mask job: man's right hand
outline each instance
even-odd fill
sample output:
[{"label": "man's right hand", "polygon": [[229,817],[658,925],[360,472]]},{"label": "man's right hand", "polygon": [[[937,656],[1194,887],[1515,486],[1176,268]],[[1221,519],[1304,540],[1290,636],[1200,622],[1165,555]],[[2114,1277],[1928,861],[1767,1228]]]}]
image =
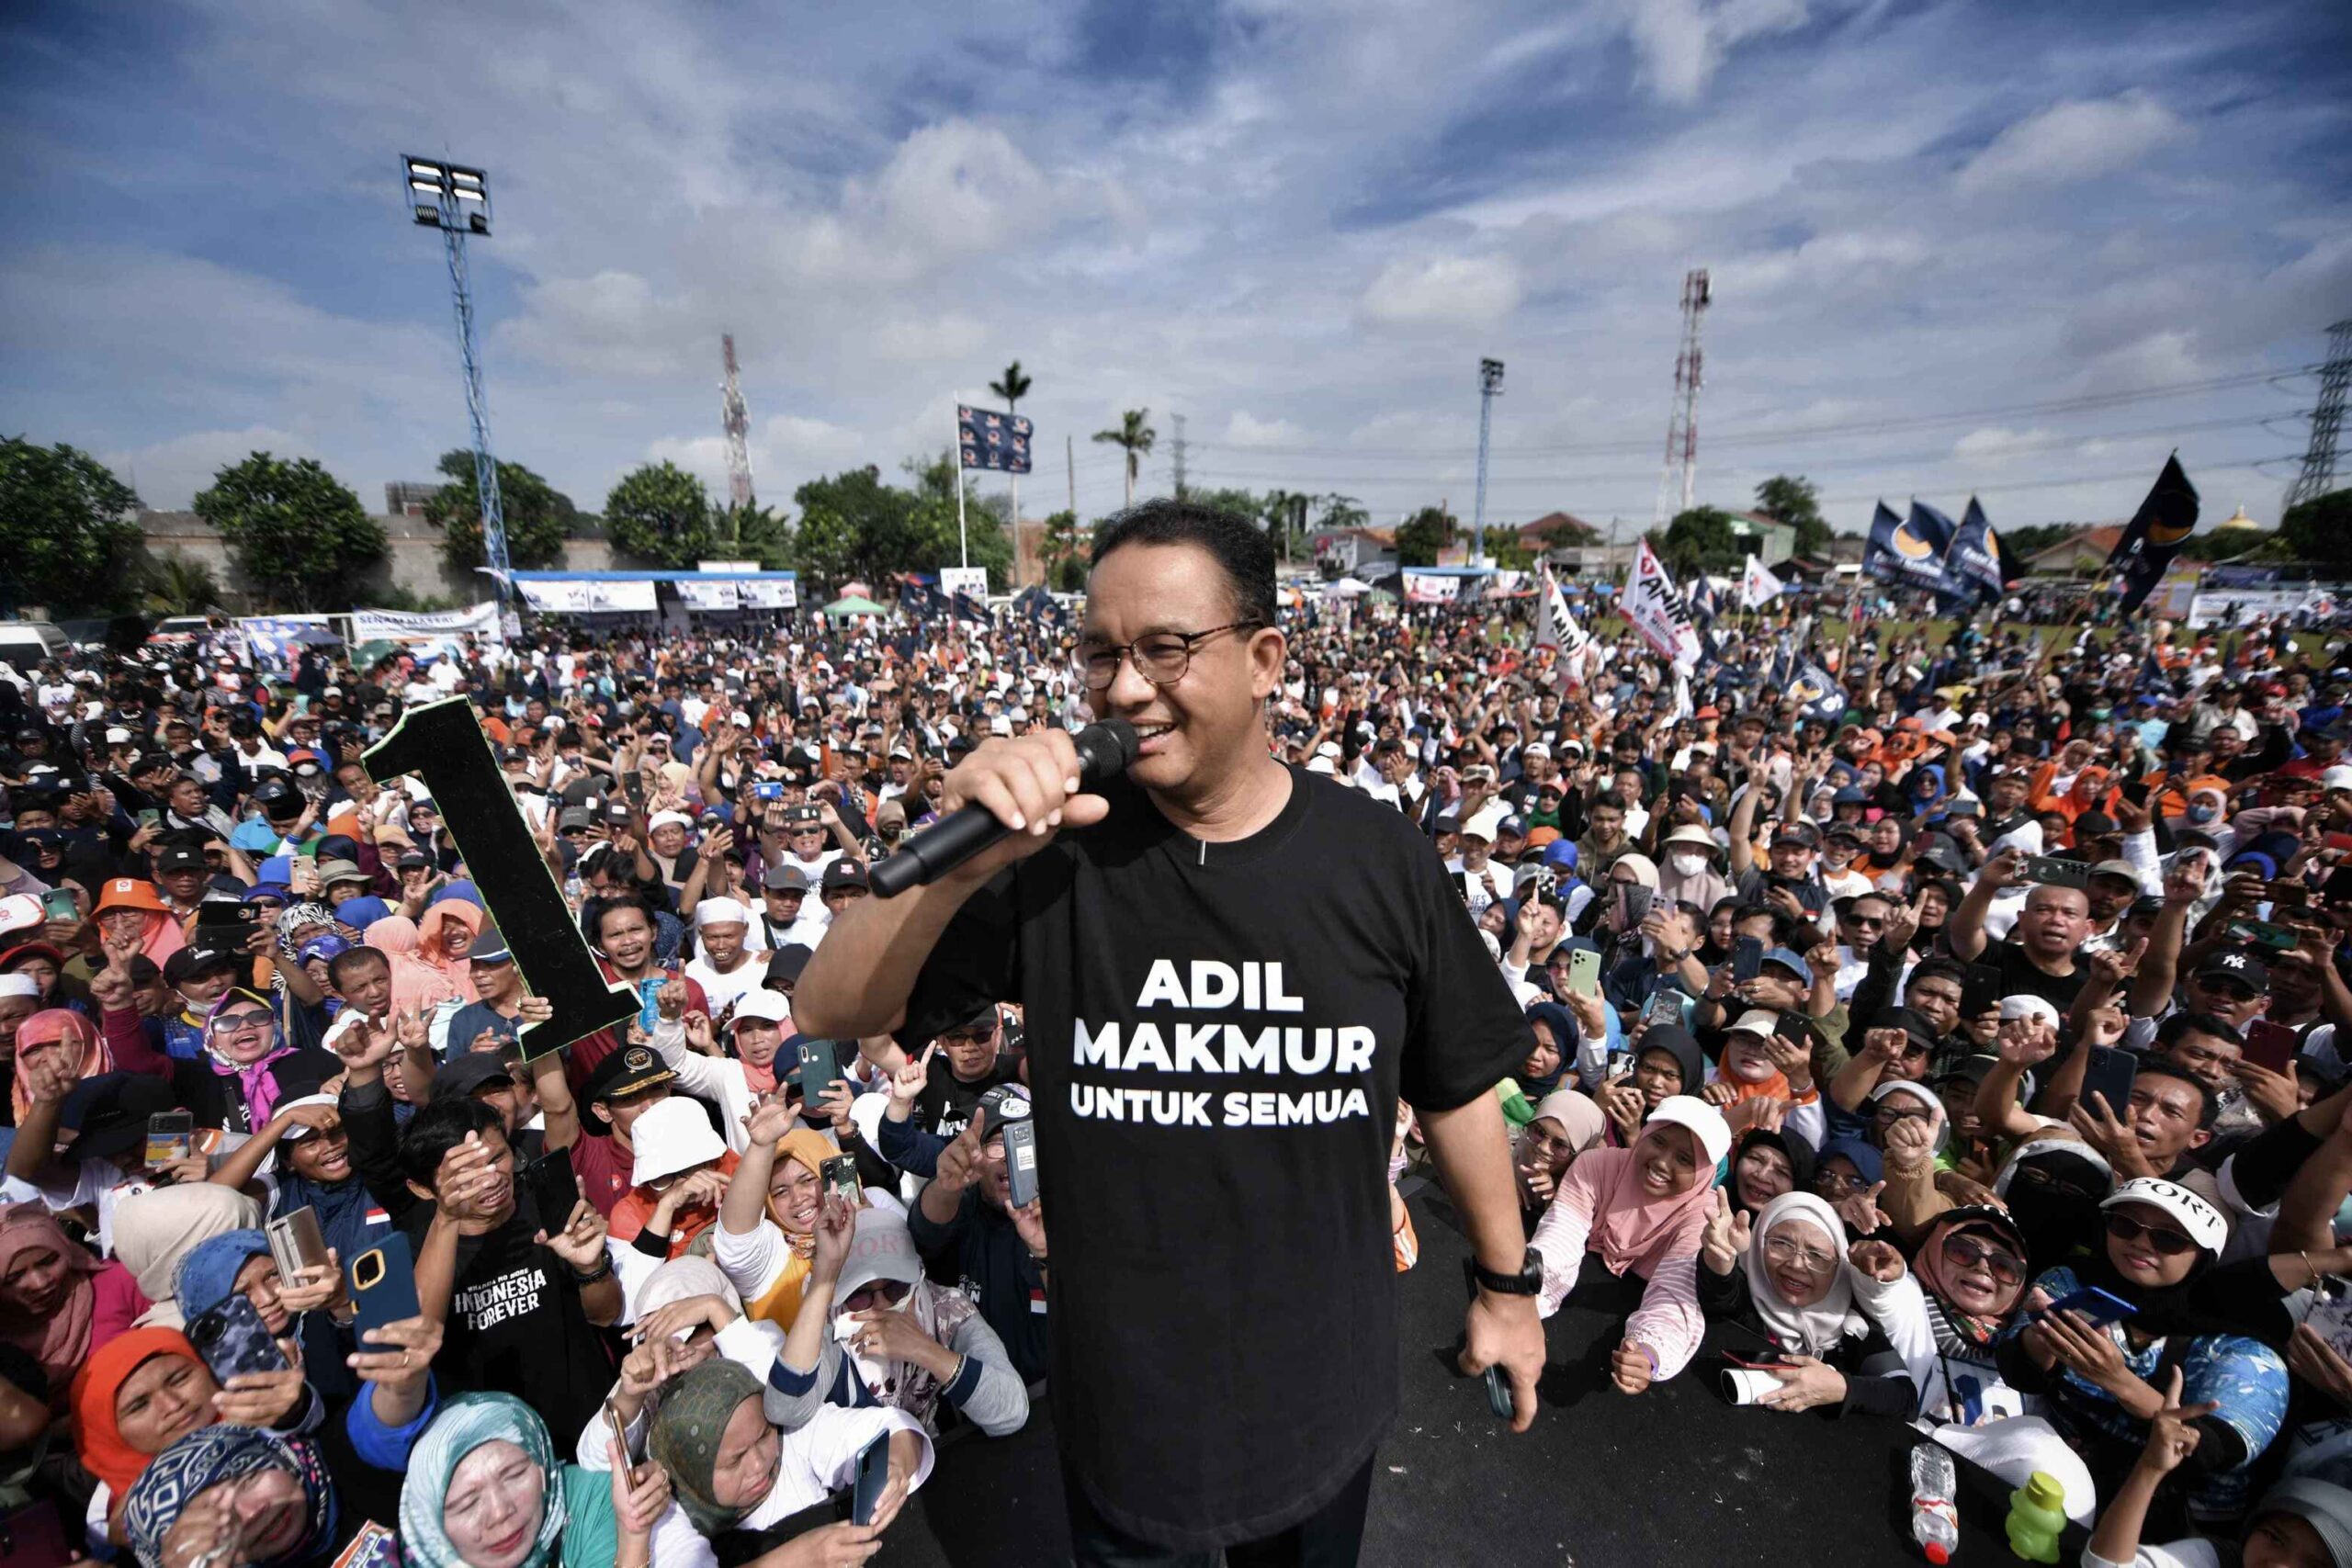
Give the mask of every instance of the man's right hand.
[{"label": "man's right hand", "polygon": [[987,740],[944,776],[942,814],[969,804],[985,808],[1012,832],[967,862],[954,874],[974,885],[1048,844],[1060,827],[1090,827],[1106,816],[1109,804],[1099,795],[1080,793],[1080,765],[1073,739],[1068,731],[1051,728],[1017,739]]}]

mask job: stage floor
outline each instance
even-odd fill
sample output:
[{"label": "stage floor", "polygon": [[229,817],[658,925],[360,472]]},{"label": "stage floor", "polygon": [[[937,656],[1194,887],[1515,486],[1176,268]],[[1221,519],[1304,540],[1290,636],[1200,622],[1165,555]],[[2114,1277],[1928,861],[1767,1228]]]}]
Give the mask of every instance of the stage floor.
[{"label": "stage floor", "polygon": [[[1453,1377],[1443,1363],[1461,1325],[1463,1243],[1442,1194],[1427,1189],[1409,1194],[1423,1253],[1401,1288],[1399,1417],[1377,1456],[1363,1562],[1371,1567],[1617,1568],[1620,1564],[1688,1564],[1691,1568],[1789,1568],[1797,1563],[1871,1568],[1923,1562],[1908,1540],[1906,1456],[1914,1436],[1903,1423],[1731,1408],[1716,1394],[1713,1339],[1684,1376],[1634,1399],[1616,1394],[1597,1371],[1616,1337],[1601,1314],[1569,1306],[1547,1325],[1551,1359],[1533,1430],[1514,1438],[1488,1414],[1482,1381]],[[877,1568],[1039,1568],[1069,1560],[1050,1417],[1042,1398],[1027,1428],[998,1442],[959,1433],[943,1443],[939,1465],[874,1561]],[[2002,1532],[2007,1499],[1992,1479],[1964,1468],[1960,1565],[2014,1562]],[[2085,1537],[2075,1530],[2062,1548],[2061,1562],[2075,1562]]]}]

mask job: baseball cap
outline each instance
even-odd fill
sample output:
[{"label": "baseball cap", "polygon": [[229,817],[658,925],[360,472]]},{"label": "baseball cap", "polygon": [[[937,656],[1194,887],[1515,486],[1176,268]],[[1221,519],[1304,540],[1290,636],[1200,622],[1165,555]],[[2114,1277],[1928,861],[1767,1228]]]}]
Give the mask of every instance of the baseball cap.
[{"label": "baseball cap", "polygon": [[1006,1123],[1030,1120],[1034,1113],[1029,1092],[1025,1087],[1015,1082],[994,1086],[983,1094],[977,1103],[976,1110],[986,1113],[984,1138],[995,1138]]},{"label": "baseball cap", "polygon": [[1788,823],[1784,822],[1775,829],[1771,841],[1775,846],[1786,842],[1797,843],[1807,849],[1818,849],[1820,840],[1818,832],[1809,822]]},{"label": "baseball cap", "polygon": [[1729,1032],[1738,1032],[1765,1037],[1771,1037],[1777,1031],[1778,1014],[1773,1010],[1758,1008],[1747,1010],[1730,1027]]},{"label": "baseball cap", "polygon": [[468,1050],[453,1055],[434,1073],[428,1098],[435,1101],[469,1097],[481,1089],[493,1083],[513,1085],[513,1073],[500,1055],[487,1052]]},{"label": "baseball cap", "polygon": [[789,1021],[789,1007],[785,998],[777,993],[762,988],[745,993],[737,1002],[728,1026],[730,1031],[747,1019],[780,1025]]},{"label": "baseball cap", "polygon": [[143,1147],[150,1116],[178,1108],[177,1099],[168,1081],[151,1075],[118,1072],[96,1075],[81,1082],[70,1092],[60,1113],[60,1124],[78,1129],[69,1153],[75,1159],[110,1159]]},{"label": "baseball cap", "polygon": [[2136,1178],[2123,1182],[2099,1204],[2102,1212],[2132,1203],[2156,1208],[2177,1221],[2194,1243],[2205,1251],[2219,1256],[2228,1238],[2228,1225],[2221,1213],[2199,1194],[2177,1183],[2161,1178]]},{"label": "baseball cap", "polygon": [[1667,1122],[1680,1125],[1690,1131],[1698,1141],[1709,1165],[1719,1165],[1729,1152],[1732,1139],[1728,1125],[1721,1112],[1698,1097],[1679,1094],[1665,1098],[1647,1118],[1648,1122]]},{"label": "baseball cap", "polygon": [[559,832],[585,829],[594,827],[596,818],[594,813],[582,807],[572,807],[562,810],[558,817],[558,829]]},{"label": "baseball cap", "polygon": [[2352,766],[2337,765],[2324,770],[2319,776],[2319,783],[2324,790],[2352,790]]},{"label": "baseball cap", "polygon": [[187,871],[202,871],[207,869],[207,863],[201,852],[187,844],[177,844],[164,850],[157,856],[156,864],[158,875]]},{"label": "baseball cap", "polygon": [[585,1098],[594,1102],[623,1098],[673,1080],[676,1076],[662,1058],[648,1046],[628,1045],[605,1057],[590,1075],[584,1087]]},{"label": "baseball cap", "polygon": [[2220,950],[2209,954],[2194,972],[2197,978],[2229,977],[2247,986],[2257,995],[2267,994],[2269,977],[2268,966],[2252,949],[2240,947]]},{"label": "baseball cap", "polygon": [[[339,1099],[334,1094],[317,1093],[281,1102],[276,1109],[280,1112],[299,1107],[320,1106],[334,1109],[339,1108]],[[316,1130],[300,1122],[289,1122],[278,1140],[282,1143],[298,1143],[315,1135]]]},{"label": "baseball cap", "polygon": [[866,889],[869,886],[867,872],[862,863],[845,859],[833,861],[825,868],[821,881],[821,891],[828,892],[846,888]]},{"label": "baseball cap", "polygon": [[1809,987],[1814,983],[1815,977],[1809,964],[1804,957],[1785,946],[1770,949],[1763,956],[1761,964],[1780,965],[1792,972]]},{"label": "baseball cap", "polygon": [[772,982],[780,980],[797,983],[807,964],[813,956],[813,949],[803,943],[792,942],[776,949],[768,961],[765,980]]},{"label": "baseball cap", "polygon": [[400,853],[395,862],[395,869],[402,871],[426,868],[432,863],[421,851],[410,850]]},{"label": "baseball cap", "polygon": [[485,923],[469,946],[467,957],[470,964],[501,964],[513,962],[513,953],[502,932],[494,923]]},{"label": "baseball cap", "polygon": [[185,946],[171,954],[164,962],[162,973],[166,983],[175,987],[204,972],[232,966],[236,956],[228,951],[195,946]]},{"label": "baseball cap", "polygon": [[630,1125],[629,1133],[635,1154],[631,1182],[638,1186],[723,1158],[727,1151],[725,1143],[711,1127],[708,1116],[695,1100],[682,1097],[670,1099],[650,1108]]},{"label": "baseball cap", "polygon": [[775,892],[806,892],[809,890],[810,883],[806,872],[798,865],[785,864],[767,867],[763,875],[762,884],[763,890]]}]

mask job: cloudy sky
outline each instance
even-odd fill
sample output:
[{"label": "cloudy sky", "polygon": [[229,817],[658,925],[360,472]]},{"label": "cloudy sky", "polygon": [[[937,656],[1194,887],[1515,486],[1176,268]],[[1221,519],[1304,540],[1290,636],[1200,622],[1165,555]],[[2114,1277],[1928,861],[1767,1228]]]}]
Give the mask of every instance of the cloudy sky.
[{"label": "cloudy sky", "polygon": [[405,220],[396,154],[435,153],[491,170],[497,232],[473,251],[496,445],[591,507],[639,461],[673,457],[723,491],[718,334],[737,337],[763,500],[824,473],[945,445],[953,412],[1017,355],[1032,376],[1040,460],[1023,511],[1061,505],[1072,476],[1085,514],[1119,503],[1119,455],[1088,437],[1142,406],[1161,437],[1143,486],[1164,491],[1180,413],[1194,482],[1350,493],[1385,520],[1438,499],[1471,512],[1480,355],[1504,359],[1487,516],[1651,517],[1687,267],[1711,267],[1699,498],[1736,505],[1770,472],[1813,476],[1839,526],[1861,526],[1875,494],[1958,505],[1975,489],[1999,525],[2122,515],[2175,445],[2210,505],[2271,520],[2301,448],[2325,323],[2352,312],[2352,10],[2302,0],[2043,6],[1855,0],[994,0],[989,4],[362,4],[357,0],[28,0],[0,13],[0,429],[98,452],[157,506],[184,506],[217,466],[254,447],[319,457],[370,503],[466,436],[438,242]]}]

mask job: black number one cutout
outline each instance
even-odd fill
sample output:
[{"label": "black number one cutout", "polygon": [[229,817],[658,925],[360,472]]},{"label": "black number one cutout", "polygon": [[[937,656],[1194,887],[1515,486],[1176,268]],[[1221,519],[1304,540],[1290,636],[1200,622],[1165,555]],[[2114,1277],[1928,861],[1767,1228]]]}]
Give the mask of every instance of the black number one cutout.
[{"label": "black number one cutout", "polygon": [[478,889],[534,993],[552,1003],[553,1016],[519,1032],[526,1058],[542,1056],[636,1015],[640,1004],[632,987],[606,982],[514,801],[469,700],[455,697],[407,709],[389,735],[364,752],[364,766],[379,785],[411,772],[423,777]]}]

